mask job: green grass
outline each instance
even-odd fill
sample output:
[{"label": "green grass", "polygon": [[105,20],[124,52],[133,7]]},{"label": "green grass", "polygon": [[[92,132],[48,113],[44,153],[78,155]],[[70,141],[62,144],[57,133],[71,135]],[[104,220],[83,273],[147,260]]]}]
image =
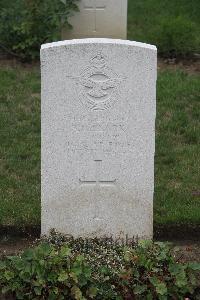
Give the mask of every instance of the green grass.
[{"label": "green grass", "polygon": [[157,118],[156,141],[156,170],[155,174],[156,178],[154,210],[155,214],[155,222],[159,224],[172,223],[178,223],[189,224],[200,223],[200,198],[195,195],[193,195],[194,191],[199,191],[200,177],[199,163],[200,161],[200,75],[189,75],[179,71],[164,71],[159,74],[158,80],[157,101]]},{"label": "green grass", "polygon": [[[200,76],[187,74],[180,71],[166,71],[159,72],[157,95],[157,116],[155,173],[156,181],[155,186],[154,219],[156,224],[200,224],[200,202],[199,197],[193,195],[193,191],[199,191],[200,173],[198,166],[200,153],[199,148],[200,128],[199,124],[200,120]],[[40,77],[38,68],[27,70],[20,67],[14,69],[5,66],[0,71],[0,154],[0,225],[36,225],[40,223],[40,94]]]},{"label": "green grass", "polygon": [[2,68],[0,71],[0,225],[11,225],[36,224],[40,222],[40,93],[40,76],[38,70],[34,70],[26,71],[22,68],[13,69],[9,68]]},{"label": "green grass", "polygon": [[149,43],[156,44],[161,51],[168,55],[171,50],[183,55],[187,53],[200,52],[200,1],[198,0],[145,0],[129,0],[128,19],[128,39]]}]

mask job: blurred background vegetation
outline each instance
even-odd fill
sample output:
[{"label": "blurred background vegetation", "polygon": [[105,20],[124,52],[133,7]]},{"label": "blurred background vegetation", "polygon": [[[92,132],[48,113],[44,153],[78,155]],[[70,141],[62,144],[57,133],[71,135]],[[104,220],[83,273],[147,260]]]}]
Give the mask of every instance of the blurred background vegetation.
[{"label": "blurred background vegetation", "polygon": [[200,1],[198,0],[143,0],[129,0],[128,21],[128,39],[135,40],[155,44],[158,48],[160,56],[172,58],[175,57],[191,57],[196,53],[200,53]]},{"label": "blurred background vegetation", "polygon": [[[169,58],[184,57],[191,57],[200,52],[200,0],[194,0],[129,0],[128,19],[128,39],[155,44],[158,48],[160,56]],[[23,60],[39,59],[39,50],[42,43],[55,41],[61,39],[61,30],[62,26],[71,26],[68,22],[68,17],[77,10],[77,0],[0,0],[0,46],[1,50],[9,54],[17,57]]]},{"label": "blurred background vegetation", "polygon": [[68,17],[73,11],[77,10],[76,0],[14,0],[0,0],[0,48],[5,52],[22,60],[31,60],[39,58],[39,50],[42,43],[59,40],[62,26],[71,26],[68,22]]}]

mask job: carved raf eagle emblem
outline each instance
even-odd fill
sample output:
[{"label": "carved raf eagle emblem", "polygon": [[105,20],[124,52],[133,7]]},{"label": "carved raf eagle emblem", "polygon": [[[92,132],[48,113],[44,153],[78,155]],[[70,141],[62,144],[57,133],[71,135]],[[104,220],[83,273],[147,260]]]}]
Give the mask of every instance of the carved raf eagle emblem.
[{"label": "carved raf eagle emblem", "polygon": [[97,55],[91,58],[90,62],[90,66],[85,69],[81,74],[77,81],[79,88],[79,97],[81,101],[88,109],[96,111],[100,111],[105,110],[113,106],[113,105],[117,100],[119,92],[119,85],[122,80],[121,80],[117,74],[107,67],[105,57],[99,52]]}]

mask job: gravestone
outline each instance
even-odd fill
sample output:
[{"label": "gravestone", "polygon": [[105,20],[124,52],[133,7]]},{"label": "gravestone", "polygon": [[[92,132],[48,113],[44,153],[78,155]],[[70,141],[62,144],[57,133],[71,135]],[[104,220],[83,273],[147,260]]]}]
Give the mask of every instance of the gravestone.
[{"label": "gravestone", "polygon": [[69,22],[73,27],[73,29],[64,29],[62,33],[62,39],[84,38],[91,37],[121,38],[126,40],[127,32],[127,0],[79,0],[78,4],[79,12],[74,13],[74,15],[69,18]]},{"label": "gravestone", "polygon": [[46,234],[53,228],[76,237],[111,236],[115,239],[129,237],[152,238],[153,211],[155,130],[156,100],[156,46],[136,42],[107,39],[83,39],[47,44],[43,45],[41,51],[42,93],[42,233]]}]

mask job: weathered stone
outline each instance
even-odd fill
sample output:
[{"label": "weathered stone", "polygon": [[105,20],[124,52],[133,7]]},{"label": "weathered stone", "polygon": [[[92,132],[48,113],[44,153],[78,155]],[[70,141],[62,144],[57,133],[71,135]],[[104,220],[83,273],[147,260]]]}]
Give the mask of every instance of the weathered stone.
[{"label": "weathered stone", "polygon": [[85,38],[91,37],[118,38],[126,39],[127,35],[127,0],[79,0],[78,2],[79,12],[74,13],[74,15],[69,18],[69,22],[73,27],[73,29],[63,29],[62,34],[62,39]]},{"label": "weathered stone", "polygon": [[47,233],[52,228],[76,236],[106,236],[115,238],[139,236],[145,238],[152,238],[154,175],[154,146],[156,105],[156,47],[151,45],[128,41],[105,39],[86,39],[60,42],[43,45],[41,51],[42,85],[42,233]]}]

